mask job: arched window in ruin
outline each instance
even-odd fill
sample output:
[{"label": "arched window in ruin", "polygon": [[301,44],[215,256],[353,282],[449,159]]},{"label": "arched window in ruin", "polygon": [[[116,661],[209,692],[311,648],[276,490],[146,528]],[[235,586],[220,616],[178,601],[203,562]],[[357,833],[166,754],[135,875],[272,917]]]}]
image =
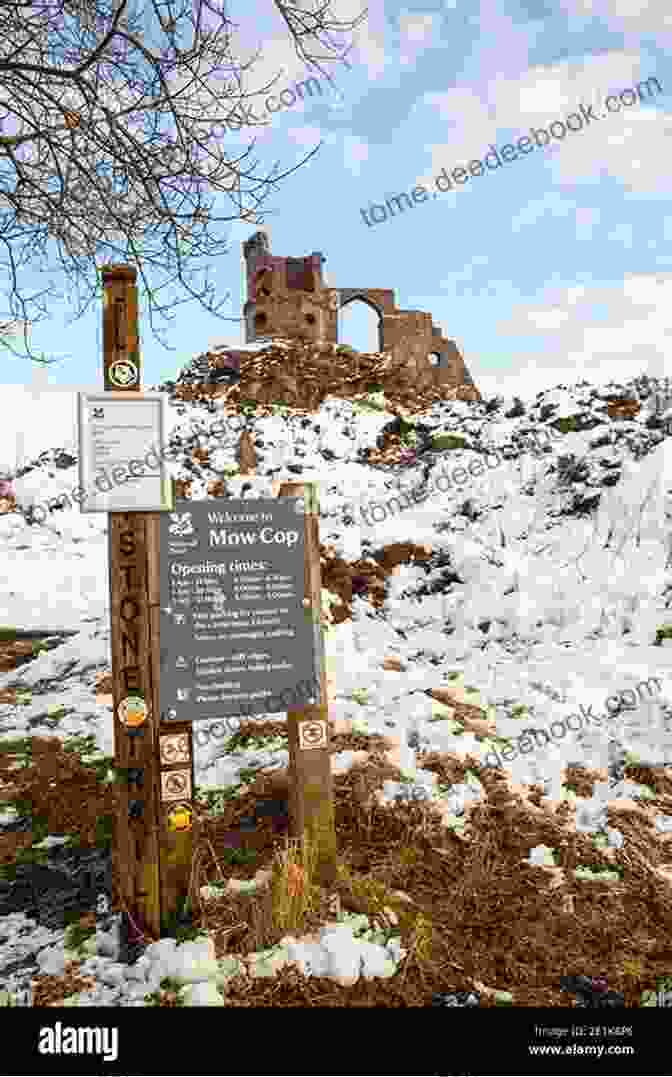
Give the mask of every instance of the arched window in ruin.
[{"label": "arched window in ruin", "polygon": [[440,356],[438,352],[430,352],[428,356],[429,362],[434,366],[440,366]]},{"label": "arched window in ruin", "polygon": [[338,318],[338,343],[346,344],[360,352],[374,353],[382,351],[382,320],[380,312],[370,300],[359,296],[355,296],[350,299],[340,308]]}]

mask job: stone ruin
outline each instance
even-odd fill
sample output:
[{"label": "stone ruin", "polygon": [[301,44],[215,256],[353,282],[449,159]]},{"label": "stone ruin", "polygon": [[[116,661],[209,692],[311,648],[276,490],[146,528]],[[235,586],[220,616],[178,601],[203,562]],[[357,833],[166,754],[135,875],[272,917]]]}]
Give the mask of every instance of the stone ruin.
[{"label": "stone ruin", "polygon": [[401,361],[409,365],[424,383],[429,379],[435,387],[456,391],[445,395],[467,400],[481,400],[480,394],[454,341],[445,337],[433,324],[431,314],[414,310],[401,310],[396,307],[394,291],[387,289],[353,288],[329,288],[323,282],[322,267],[327,258],[319,251],[300,258],[271,255],[268,233],[260,230],[242,244],[246,268],[247,300],[244,307],[245,339],[247,344],[282,338],[320,345],[338,343],[338,311],[351,301],[361,299],[379,315],[379,353],[389,353],[395,366]]},{"label": "stone ruin", "polygon": [[[421,411],[442,400],[481,401],[481,397],[453,340],[445,338],[425,312],[398,310],[392,290],[327,287],[321,273],[325,257],[319,252],[300,258],[272,256],[267,232],[259,231],[243,244],[247,282],[247,300],[244,307],[245,346],[213,342],[206,353],[199,355],[181,375],[173,393],[176,399],[208,401],[221,396],[234,411],[246,400],[268,407],[279,403],[313,412],[329,394],[356,401],[378,387],[384,394],[387,407],[399,414]],[[358,351],[338,341],[338,310],[359,297],[379,314],[379,351],[370,353]]]}]

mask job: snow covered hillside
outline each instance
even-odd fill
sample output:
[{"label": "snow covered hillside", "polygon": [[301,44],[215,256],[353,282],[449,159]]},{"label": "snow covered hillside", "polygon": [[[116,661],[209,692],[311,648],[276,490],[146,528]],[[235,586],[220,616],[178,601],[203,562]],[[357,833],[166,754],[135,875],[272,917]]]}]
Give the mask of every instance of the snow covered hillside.
[{"label": "snow covered hillside", "polygon": [[[334,623],[327,640],[333,729],[370,737],[395,735],[398,747],[387,757],[400,779],[381,782],[376,802],[390,805],[402,793],[432,800],[456,835],[486,792],[473,773],[458,781],[438,781],[428,762],[439,756],[502,770],[512,789],[541,785],[547,806],[565,800],[577,811],[576,828],[598,833],[606,824],[595,803],[639,796],[642,787],[624,780],[625,766],[672,767],[672,417],[670,386],[643,377],[628,385],[560,387],[543,393],[527,408],[518,401],[439,402],[419,415],[393,414],[379,395],[357,402],[328,397],[315,413],[264,407],[245,415],[229,414],[223,400],[186,403],[175,398],[175,383],[162,387],[171,399],[169,471],[191,498],[270,496],[279,480],[315,480],[319,483],[323,586],[332,586]],[[82,515],[70,495],[79,483],[73,451],[57,445],[10,478],[0,522],[0,544],[9,579],[0,620],[9,627],[73,631],[75,635],[22,668],[0,674],[0,738],[91,735],[98,754],[113,754],[111,697],[95,693],[97,682],[110,668],[106,515]],[[194,739],[197,782],[202,790],[241,785],[250,767],[286,766],[287,749],[270,741],[228,752],[200,723]],[[602,790],[582,798],[567,793],[567,769],[578,765],[602,772]],[[254,477],[240,477],[236,455],[242,430],[251,432],[258,458]],[[340,751],[333,757],[334,773],[347,774],[360,752]],[[639,402],[629,417],[614,417],[614,398]],[[548,735],[530,751],[524,735],[530,726]],[[605,832],[609,856],[619,847],[613,827]],[[658,808],[657,827],[666,834],[670,816]],[[185,369],[176,384],[194,377]]]}]

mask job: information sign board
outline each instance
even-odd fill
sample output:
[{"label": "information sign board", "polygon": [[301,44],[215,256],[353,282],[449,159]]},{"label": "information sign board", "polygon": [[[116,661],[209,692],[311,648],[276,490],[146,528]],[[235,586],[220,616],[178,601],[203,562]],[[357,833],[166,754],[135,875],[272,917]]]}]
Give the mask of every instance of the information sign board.
[{"label": "information sign board", "polygon": [[165,394],[121,391],[107,391],[100,393],[78,393],[78,418],[80,502],[82,512],[167,511],[173,508],[172,484],[165,466]]},{"label": "information sign board", "polygon": [[160,704],[162,721],[167,722],[249,715],[303,707],[314,699],[319,681],[316,664],[313,612],[305,607],[305,504],[303,496],[282,498],[175,500],[175,511],[160,518]]}]

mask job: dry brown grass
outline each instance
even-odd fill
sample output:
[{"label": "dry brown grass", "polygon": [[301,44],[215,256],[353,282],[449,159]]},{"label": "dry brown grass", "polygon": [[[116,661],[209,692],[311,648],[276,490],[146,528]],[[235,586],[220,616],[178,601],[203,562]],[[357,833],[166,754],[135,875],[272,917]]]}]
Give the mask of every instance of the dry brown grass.
[{"label": "dry brown grass", "polygon": [[[318,884],[315,868],[316,839],[308,835],[300,841],[274,831],[272,820],[262,820],[254,837],[254,863],[228,863],[222,854],[223,839],[244,815],[253,813],[257,796],[269,795],[262,778],[250,792],[228,802],[219,817],[199,810],[194,813],[194,855],[191,885],[195,928],[212,931],[218,957],[233,953],[243,956],[275,946],[284,935],[310,935],[333,918],[334,893],[345,911],[362,913],[400,936],[407,953],[394,977],[344,987],[326,978],[305,978],[289,968],[266,981],[238,978],[227,986],[228,1006],[386,1006],[401,1008],[428,1005],[434,992],[473,989],[475,983],[512,992],[515,1006],[567,1006],[567,997],[558,989],[561,975],[606,973],[610,988],[624,993],[627,1006],[637,1006],[642,993],[672,969],[672,896],[656,870],[672,857],[650,821],[639,812],[620,812],[609,821],[623,831],[626,843],[609,864],[587,836],[570,829],[567,810],[550,816],[510,790],[475,760],[420,754],[420,764],[444,779],[459,780],[468,767],[480,777],[486,797],[470,814],[468,842],[445,829],[430,805],[379,805],[370,794],[398,772],[377,762],[375,749],[367,762],[333,779],[339,873],[332,888]],[[77,833],[87,845],[95,842],[93,821],[114,809],[111,787],[97,784],[94,772],[55,746],[37,742],[32,766],[0,774],[48,822],[50,833]],[[213,901],[200,901],[200,885],[252,878],[260,869],[269,872],[269,884],[253,893],[223,893]],[[669,775],[651,770],[626,774],[631,780],[646,780],[656,792],[650,811],[672,814],[672,788]],[[560,886],[542,869],[523,863],[531,848],[542,843],[555,849],[565,878]],[[620,884],[584,882],[571,874],[577,864],[620,868]],[[363,747],[362,736],[336,738],[335,750]],[[59,798],[54,798],[54,767],[60,773]],[[86,819],[73,807],[86,802]],[[9,844],[2,859],[12,860]],[[483,1005],[496,1004],[485,995]]]}]

